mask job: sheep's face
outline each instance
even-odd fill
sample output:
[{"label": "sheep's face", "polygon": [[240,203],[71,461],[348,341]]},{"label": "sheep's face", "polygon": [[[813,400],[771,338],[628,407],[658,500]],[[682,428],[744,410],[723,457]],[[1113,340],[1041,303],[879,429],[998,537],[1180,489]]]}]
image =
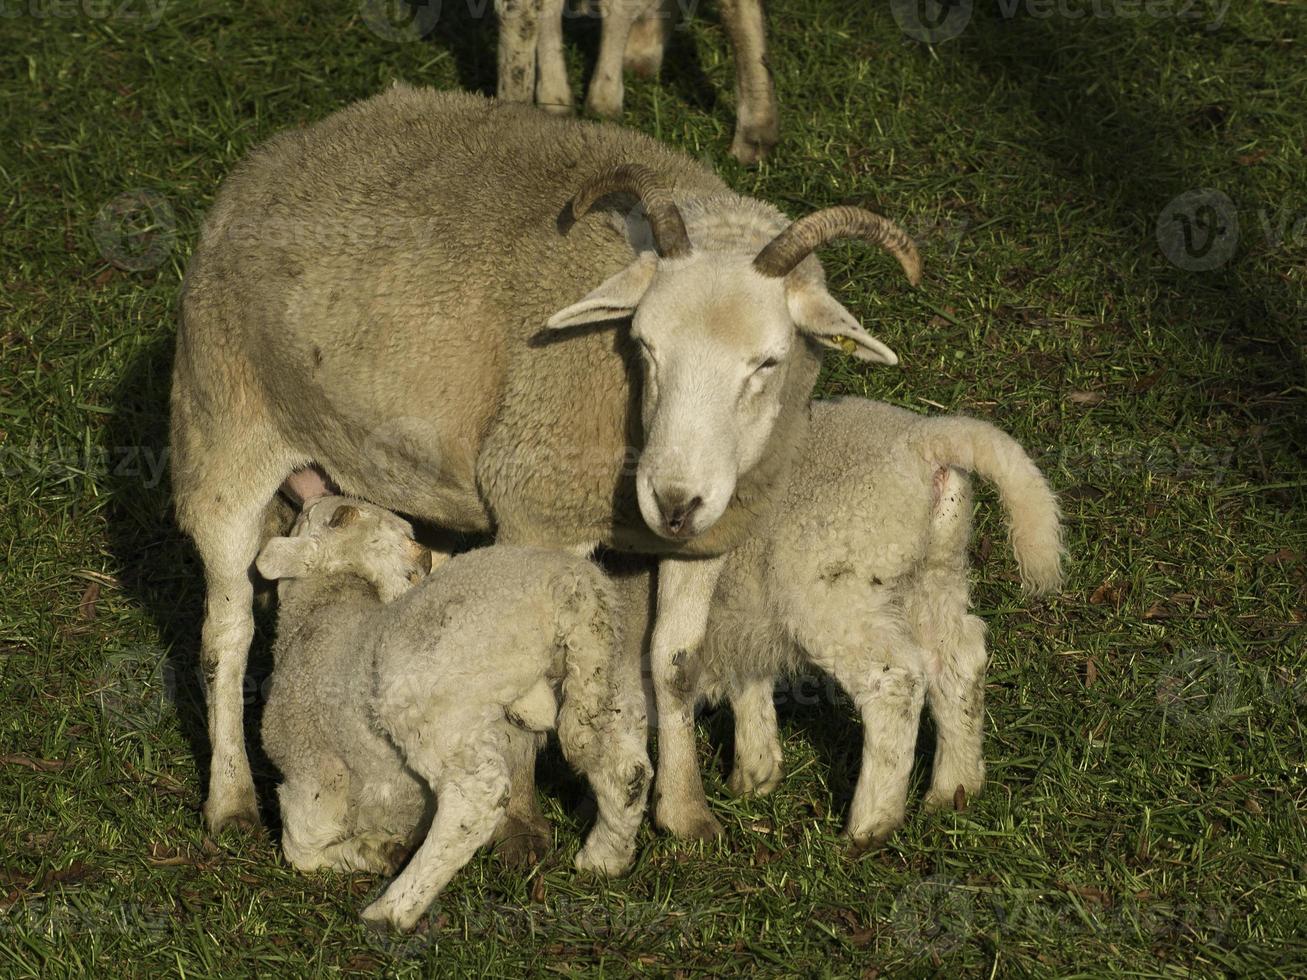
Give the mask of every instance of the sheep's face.
[{"label": "sheep's face", "polygon": [[683,258],[659,260],[649,251],[581,301],[550,318],[550,328],[631,317],[631,337],[640,351],[644,444],[635,478],[640,512],[651,530],[668,540],[689,539],[709,529],[725,512],[740,477],[754,467],[763,455],[782,405],[786,376],[803,334],[842,348],[853,343],[873,352],[867,359],[894,362],[894,354],[869,336],[812,276],[798,282],[762,275],[753,267],[753,254],[702,250]]},{"label": "sheep's face", "polygon": [[362,501],[338,496],[321,497],[308,504],[292,528],[290,536],[271,539],[260,553],[256,565],[261,574],[271,580],[304,578],[336,574],[354,574],[374,585],[383,601],[390,601],[410,588],[431,570],[434,554],[413,539],[412,526],[389,511]]}]

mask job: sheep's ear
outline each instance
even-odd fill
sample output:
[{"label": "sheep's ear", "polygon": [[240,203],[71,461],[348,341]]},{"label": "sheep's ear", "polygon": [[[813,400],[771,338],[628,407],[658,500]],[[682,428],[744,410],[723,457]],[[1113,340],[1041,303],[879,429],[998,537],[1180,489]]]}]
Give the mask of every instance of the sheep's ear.
[{"label": "sheep's ear", "polygon": [[272,581],[303,576],[308,571],[314,548],[313,539],[306,537],[276,537],[269,540],[256,559],[256,568],[264,578]]},{"label": "sheep's ear", "polygon": [[849,312],[822,287],[809,285],[790,290],[787,295],[787,302],[792,319],[800,332],[826,346],[843,351],[865,361],[890,365],[898,364],[898,357],[889,347],[868,333]]},{"label": "sheep's ear", "polygon": [[656,255],[646,252],[621,271],[611,277],[578,302],[557,312],[545,324],[550,329],[559,329],[600,322],[622,319],[631,315],[648,288],[657,265]]}]

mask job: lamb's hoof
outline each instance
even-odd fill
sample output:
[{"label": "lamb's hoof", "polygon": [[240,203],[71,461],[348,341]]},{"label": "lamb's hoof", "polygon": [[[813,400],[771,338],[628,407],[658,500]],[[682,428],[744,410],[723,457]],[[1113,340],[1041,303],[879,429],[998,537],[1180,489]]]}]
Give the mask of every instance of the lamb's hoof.
[{"label": "lamb's hoof", "polygon": [[671,813],[667,808],[659,807],[656,816],[656,822],[660,828],[678,838],[689,840],[711,841],[723,835],[723,828],[719,822],[707,809],[703,804],[698,807],[682,807]]},{"label": "lamb's hoof", "polygon": [[732,771],[727,781],[727,788],[731,795],[738,797],[753,795],[764,796],[772,792],[782,780],[783,772],[780,766],[749,768],[737,765]]},{"label": "lamb's hoof", "polygon": [[902,819],[897,820],[884,820],[875,822],[868,828],[855,831],[850,828],[845,830],[842,836],[846,841],[846,852],[851,859],[856,859],[883,847],[896,829],[902,824]]},{"label": "lamb's hoof", "polygon": [[574,861],[574,868],[580,872],[589,872],[608,877],[617,877],[625,873],[632,863],[632,857],[611,852],[605,852],[585,846],[577,855]]},{"label": "lamb's hoof", "polygon": [[412,924],[405,925],[398,918],[394,917],[390,909],[379,899],[367,907],[360,915],[361,922],[371,931],[380,935],[384,935],[394,932],[402,933],[411,931]]},{"label": "lamb's hoof", "polygon": [[552,847],[551,828],[542,818],[538,823],[513,816],[508,816],[501,827],[494,846],[494,855],[504,864],[514,867],[528,867],[537,863],[547,855]]},{"label": "lamb's hoof", "polygon": [[226,801],[207,800],[203,809],[203,818],[210,835],[216,838],[224,829],[231,828],[247,832],[261,830],[262,822],[252,790],[248,796]]},{"label": "lamb's hoof", "polygon": [[747,123],[742,119],[738,121],[730,153],[737,161],[746,166],[754,166],[761,162],[775,146],[779,139],[779,124],[774,114]]}]

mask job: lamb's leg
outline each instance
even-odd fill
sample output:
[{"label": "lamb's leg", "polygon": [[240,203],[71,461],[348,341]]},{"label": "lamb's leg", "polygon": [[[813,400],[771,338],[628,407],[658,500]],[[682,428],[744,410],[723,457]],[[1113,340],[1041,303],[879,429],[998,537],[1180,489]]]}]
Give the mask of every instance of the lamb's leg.
[{"label": "lamb's leg", "polygon": [[[925,691],[921,666],[924,656],[897,621],[887,616],[854,617],[855,600],[843,601],[837,592],[826,597],[812,596],[815,613],[797,627],[796,637],[813,662],[833,676],[852,697],[863,722],[863,748],[860,772],[845,833],[859,848],[884,841],[904,820],[909,780]],[[834,618],[825,611],[835,610]]]},{"label": "lamb's leg", "polygon": [[926,806],[935,808],[953,805],[959,788],[967,799],[979,792],[984,782],[985,768],[983,757],[984,693],[987,658],[984,622],[974,616],[965,613],[938,633],[937,641],[938,659],[927,672],[927,694],[938,734],[931,787],[925,798]]},{"label": "lamb's leg", "polygon": [[544,737],[533,733],[516,731],[506,740],[505,755],[510,773],[510,795],[505,819],[494,834],[496,857],[508,865],[521,866],[530,864],[546,855],[550,849],[552,840],[552,828],[539,810],[535,789],[535,765],[538,749],[543,745]]},{"label": "lamb's leg", "polygon": [[689,561],[663,560],[658,571],[657,612],[651,647],[651,662],[658,718],[659,743],[655,792],[655,820],[659,826],[679,837],[707,839],[721,834],[721,827],[707,807],[701,779],[695,742],[694,707],[699,653],[707,625],[710,603],[724,562],[723,558]]},{"label": "lamb's leg", "polygon": [[536,102],[542,109],[558,114],[570,114],[573,110],[573,98],[569,82],[563,46],[562,22],[565,0],[543,0],[537,47],[537,67]]},{"label": "lamb's leg", "polygon": [[671,0],[657,0],[634,22],[627,40],[624,56],[624,68],[644,78],[656,78],[660,71],[666,45],[676,14],[676,4]]},{"label": "lamb's leg", "polygon": [[174,392],[172,442],[172,478],[178,523],[190,534],[204,566],[206,596],[200,658],[205,687],[208,731],[212,752],[208,794],[203,810],[208,829],[215,833],[230,823],[257,827],[259,816],[244,739],[243,720],[244,675],[254,628],[252,566],[260,546],[266,509],[281,483],[291,473],[295,459],[246,420],[224,417],[218,429],[209,432],[206,421],[213,414],[207,406],[197,411],[183,390]]},{"label": "lamb's leg", "polygon": [[621,115],[624,95],[623,70],[624,53],[632,25],[653,0],[600,0],[602,27],[599,54],[587,97],[587,108],[598,115],[608,118],[615,118]]},{"label": "lamb's leg", "polygon": [[766,54],[766,31],[761,0],[721,0],[721,14],[732,44],[736,70],[737,123],[731,153],[740,162],[747,165],[757,164],[774,147],[779,137],[779,125],[772,76]]},{"label": "lamb's leg", "polygon": [[506,816],[509,791],[509,771],[504,757],[487,740],[482,744],[447,748],[452,752],[443,767],[409,754],[410,765],[433,784],[437,798],[437,810],[426,838],[402,873],[387,888],[361,915],[365,923],[409,932],[456,872],[466,865],[478,849],[490,841],[497,826]]},{"label": "lamb's leg", "polygon": [[923,681],[918,670],[895,665],[896,658],[883,649],[865,654],[840,657],[823,666],[832,673],[853,699],[859,710],[863,725],[863,748],[861,768],[851,807],[845,834],[859,848],[882,842],[904,821],[908,787],[925,691]]},{"label": "lamb's leg", "polygon": [[498,81],[497,94],[501,99],[518,102],[531,102],[535,92],[537,47],[540,11],[543,0],[495,0],[495,8],[498,18]]},{"label": "lamb's leg", "polygon": [[741,678],[730,693],[735,725],[735,756],[733,768],[727,782],[728,790],[735,796],[750,794],[766,795],[776,788],[783,775],[782,758],[773,692],[773,679],[769,676]]}]

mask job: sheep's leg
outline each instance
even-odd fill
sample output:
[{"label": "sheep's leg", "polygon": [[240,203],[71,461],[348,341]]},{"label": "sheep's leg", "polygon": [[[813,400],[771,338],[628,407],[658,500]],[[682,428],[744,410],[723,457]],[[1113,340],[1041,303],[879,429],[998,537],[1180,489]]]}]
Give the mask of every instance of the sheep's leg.
[{"label": "sheep's leg", "polygon": [[498,78],[497,95],[504,100],[518,102],[532,102],[535,89],[540,9],[543,0],[495,0],[495,8],[498,18]]},{"label": "sheep's leg", "polygon": [[485,745],[458,747],[445,767],[409,755],[410,765],[431,782],[437,794],[437,809],[426,838],[405,869],[361,915],[365,923],[409,932],[452,878],[492,836],[506,814],[510,782],[507,762],[488,741]]},{"label": "sheep's leg", "polygon": [[623,61],[627,40],[633,24],[653,0],[600,0],[602,23],[600,50],[588,93],[586,106],[589,110],[605,118],[615,118],[621,115],[624,96]]},{"label": "sheep's leg", "polygon": [[962,789],[962,801],[979,793],[984,781],[985,769],[983,755],[984,693],[987,658],[984,622],[972,615],[961,615],[951,628],[940,632],[937,660],[927,674],[927,694],[938,734],[931,786],[924,802],[928,807],[935,808],[954,805],[958,790]]},{"label": "sheep's leg", "polygon": [[655,0],[652,6],[635,20],[628,37],[624,54],[624,69],[645,78],[655,78],[660,72],[666,45],[676,14],[676,4],[671,0]]},{"label": "sheep's leg", "polygon": [[767,677],[742,678],[730,693],[735,725],[735,760],[727,785],[730,792],[737,796],[749,794],[766,795],[776,788],[783,775],[782,758],[773,692],[773,678]]},{"label": "sheep's leg", "polygon": [[541,109],[558,114],[570,114],[573,110],[573,98],[569,82],[563,46],[562,22],[565,0],[543,0],[537,47],[537,69],[536,100]]},{"label": "sheep's leg", "polygon": [[766,31],[761,0],[721,0],[721,14],[732,44],[736,70],[737,123],[731,153],[736,159],[747,165],[757,164],[775,145],[779,137],[779,125],[772,76],[766,54]]},{"label": "sheep's leg", "polygon": [[507,864],[519,866],[531,864],[548,853],[552,840],[552,828],[539,810],[535,789],[535,762],[538,749],[543,743],[545,737],[533,733],[516,731],[506,740],[505,755],[510,773],[510,795],[505,819],[494,834],[495,856]]},{"label": "sheep's leg", "polygon": [[722,828],[707,807],[699,769],[695,741],[694,714],[699,652],[707,626],[710,603],[724,562],[724,558],[690,561],[664,560],[659,564],[656,620],[651,645],[651,661],[659,728],[659,742],[655,796],[655,820],[659,826],[679,837],[705,839],[719,835]]},{"label": "sheep's leg", "polygon": [[217,435],[204,431],[196,420],[206,413],[193,409],[184,393],[174,392],[172,483],[179,524],[191,535],[204,567],[206,593],[200,659],[205,688],[208,731],[212,751],[208,793],[203,811],[208,828],[215,833],[230,823],[257,827],[259,815],[244,739],[243,720],[244,675],[254,628],[252,566],[260,546],[267,509],[282,481],[292,472],[294,460],[270,440],[258,438],[257,429],[242,420],[223,418],[224,428]]}]

